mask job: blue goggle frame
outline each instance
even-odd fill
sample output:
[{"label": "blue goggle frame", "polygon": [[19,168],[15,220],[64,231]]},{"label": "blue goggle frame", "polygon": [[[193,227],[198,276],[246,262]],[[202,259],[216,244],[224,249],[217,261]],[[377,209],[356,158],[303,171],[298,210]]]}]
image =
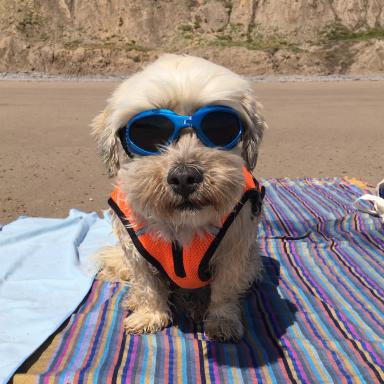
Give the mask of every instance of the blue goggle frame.
[{"label": "blue goggle frame", "polygon": [[[209,105],[201,108],[191,115],[179,115],[172,110],[164,109],[152,109],[141,112],[133,116],[124,127],[119,130],[119,134],[121,142],[127,154],[134,153],[140,155],[153,155],[161,153],[161,150],[155,151],[148,151],[138,146],[131,140],[130,131],[131,128],[134,123],[144,118],[159,116],[167,118],[173,124],[173,132],[165,144],[160,145],[163,146],[168,146],[178,138],[182,129],[191,128],[195,131],[197,136],[202,143],[208,147],[229,150],[235,147],[241,139],[243,131],[243,126],[242,121],[237,111],[230,107],[219,105]],[[217,145],[210,140],[204,133],[201,124],[204,117],[208,114],[213,112],[223,112],[231,114],[236,118],[238,125],[238,132],[232,141],[222,146]]]}]

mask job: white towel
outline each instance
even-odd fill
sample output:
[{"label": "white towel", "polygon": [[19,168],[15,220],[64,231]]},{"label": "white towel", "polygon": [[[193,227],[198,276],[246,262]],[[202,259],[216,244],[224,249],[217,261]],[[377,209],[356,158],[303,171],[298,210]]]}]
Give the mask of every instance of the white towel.
[{"label": "white towel", "polygon": [[84,298],[92,285],[94,273],[90,272],[88,259],[98,248],[115,243],[109,218],[100,219],[96,213],[85,213],[75,210],[70,210],[69,216],[64,219],[32,218],[23,217],[0,229],[0,383],[7,382],[18,367],[69,317]]}]

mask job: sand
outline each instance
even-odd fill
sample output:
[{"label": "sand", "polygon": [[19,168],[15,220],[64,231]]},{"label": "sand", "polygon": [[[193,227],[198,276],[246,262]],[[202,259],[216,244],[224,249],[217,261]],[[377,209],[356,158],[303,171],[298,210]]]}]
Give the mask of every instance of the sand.
[{"label": "sand", "polygon": [[[91,119],[103,108],[106,99],[118,83],[114,81],[98,82],[72,82],[68,81],[46,82],[36,82],[0,81],[0,223],[5,224],[22,215],[52,217],[66,217],[70,208],[75,208],[85,211],[99,211],[108,207],[106,203],[111,186],[101,163],[96,154],[95,145],[89,134]],[[384,81],[343,81],[339,82],[270,82],[254,83],[260,101],[265,105],[265,115],[270,128],[266,133],[255,173],[256,177],[339,177],[348,176],[360,178],[373,186],[384,177]]]}]

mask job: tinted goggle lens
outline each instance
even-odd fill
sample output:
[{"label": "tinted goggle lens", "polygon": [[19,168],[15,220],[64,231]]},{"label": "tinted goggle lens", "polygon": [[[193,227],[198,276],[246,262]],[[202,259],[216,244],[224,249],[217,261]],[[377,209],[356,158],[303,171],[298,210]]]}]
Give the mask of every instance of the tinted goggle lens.
[{"label": "tinted goggle lens", "polygon": [[152,116],[148,117],[145,117],[134,122],[131,125],[128,132],[130,140],[138,147],[146,151],[155,153],[159,151],[159,147],[168,143],[174,131],[173,123],[167,117],[161,116]]},{"label": "tinted goggle lens", "polygon": [[239,134],[241,129],[241,125],[239,119],[235,114],[221,111],[216,112],[211,112],[206,114],[201,121],[201,131],[211,143],[218,147],[225,147],[234,141]]},{"label": "tinted goggle lens", "polygon": [[[181,116],[174,114],[169,114],[163,115],[158,113],[156,114],[137,118],[120,132],[122,141],[126,150],[141,154],[154,154],[159,152],[161,146],[166,145],[178,137],[181,129],[186,128],[185,123],[185,119],[189,116]],[[201,141],[206,145],[211,147],[232,148],[240,138],[242,127],[238,115],[234,112],[222,110],[218,111],[213,110],[201,113],[199,118],[192,117],[192,127]]]}]

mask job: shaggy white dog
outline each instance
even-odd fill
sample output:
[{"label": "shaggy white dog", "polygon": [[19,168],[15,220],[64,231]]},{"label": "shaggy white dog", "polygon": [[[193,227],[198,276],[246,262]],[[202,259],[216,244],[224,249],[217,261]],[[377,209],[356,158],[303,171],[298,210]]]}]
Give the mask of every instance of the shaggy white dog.
[{"label": "shaggy white dog", "polygon": [[[96,138],[101,156],[118,190],[112,202],[114,230],[120,242],[119,248],[103,250],[100,255],[102,269],[100,276],[109,279],[129,280],[130,288],[126,302],[130,312],[125,322],[126,331],[130,333],[155,332],[170,324],[173,318],[170,305],[183,306],[196,321],[202,320],[208,337],[218,340],[238,340],[243,334],[239,298],[260,275],[262,269],[256,242],[256,235],[263,191],[254,185],[248,170],[252,171],[256,165],[259,147],[265,125],[249,82],[226,68],[197,57],[168,55],[162,57],[125,81],[115,90],[105,109],[93,122],[93,134]],[[216,109],[218,105],[234,122],[238,118],[239,139],[233,147],[224,148],[206,143],[193,125],[180,129],[172,140],[159,146],[159,152],[148,155],[130,149],[133,121],[143,112],[151,115],[165,109],[176,119],[185,116],[185,124],[192,115]],[[193,259],[199,252],[192,247],[201,247],[205,240],[214,242],[218,232],[220,238],[209,258],[205,257],[205,270],[202,261]],[[186,274],[193,274],[194,263],[200,263],[199,275],[192,277],[201,285],[201,289],[185,290],[186,287],[200,288],[198,284],[182,285]],[[151,140],[152,133],[148,131],[141,140]],[[173,245],[168,253],[162,250]],[[226,222],[228,218],[232,220],[228,228]]]}]

